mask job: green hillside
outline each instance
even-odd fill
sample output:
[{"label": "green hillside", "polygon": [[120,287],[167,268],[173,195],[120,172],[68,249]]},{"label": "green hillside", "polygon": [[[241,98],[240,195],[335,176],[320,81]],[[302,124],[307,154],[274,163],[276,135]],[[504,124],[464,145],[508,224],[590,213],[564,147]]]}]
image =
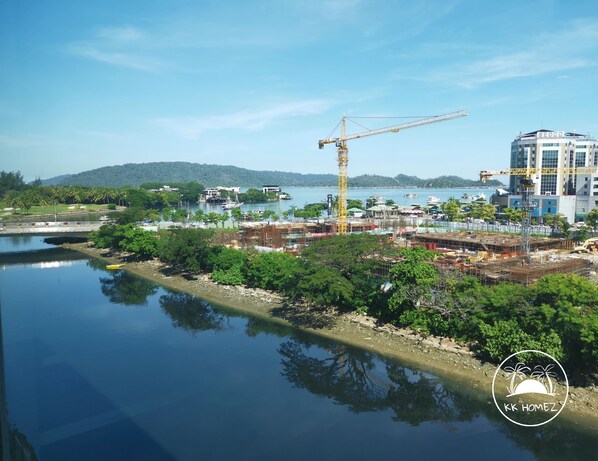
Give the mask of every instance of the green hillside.
[{"label": "green hillside", "polygon": [[[61,178],[60,185],[73,185],[114,187],[131,186],[136,187],[145,182],[179,183],[195,181],[203,184],[207,187],[224,186],[259,187],[266,184],[276,184],[285,187],[302,187],[335,186],[337,182],[337,176],[333,174],[305,174],[276,171],[256,171],[232,166],[203,164],[184,162],[152,162],[109,166],[87,171]],[[439,178],[421,179],[414,176],[398,175],[394,178],[376,175],[363,175],[348,179],[350,187],[427,187],[431,188],[454,187],[472,187],[481,186],[480,182],[452,176],[443,176]],[[500,181],[489,181],[486,186],[501,186]],[[56,183],[57,178],[50,178],[43,183]]]}]

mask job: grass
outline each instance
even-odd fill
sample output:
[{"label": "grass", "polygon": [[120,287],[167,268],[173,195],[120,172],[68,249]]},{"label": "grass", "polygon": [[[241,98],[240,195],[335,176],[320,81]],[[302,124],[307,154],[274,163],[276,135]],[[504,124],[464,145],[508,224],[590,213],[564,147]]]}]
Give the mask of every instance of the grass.
[{"label": "grass", "polygon": [[19,209],[8,212],[4,212],[0,215],[4,217],[21,217],[41,215],[48,215],[61,214],[94,212],[105,211],[109,211],[106,204],[87,204],[83,205],[77,204],[57,204],[56,206],[52,205],[44,206],[34,206],[27,210]]}]

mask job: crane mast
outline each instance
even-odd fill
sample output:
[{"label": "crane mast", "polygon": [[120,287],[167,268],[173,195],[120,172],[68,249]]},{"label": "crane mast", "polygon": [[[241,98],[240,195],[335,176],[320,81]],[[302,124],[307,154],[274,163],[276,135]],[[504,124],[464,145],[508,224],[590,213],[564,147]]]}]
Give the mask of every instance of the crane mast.
[{"label": "crane mast", "polygon": [[322,139],[318,143],[319,148],[323,149],[326,144],[334,143],[337,148],[339,173],[338,176],[338,221],[337,232],[340,234],[346,234],[347,230],[347,199],[348,177],[347,173],[348,161],[348,150],[347,141],[380,134],[391,132],[395,133],[405,129],[421,126],[467,116],[467,113],[463,111],[459,111],[450,113],[429,117],[414,121],[353,134],[347,135],[346,130],[346,123],[347,117],[343,116],[341,123],[341,130],[340,137]]}]

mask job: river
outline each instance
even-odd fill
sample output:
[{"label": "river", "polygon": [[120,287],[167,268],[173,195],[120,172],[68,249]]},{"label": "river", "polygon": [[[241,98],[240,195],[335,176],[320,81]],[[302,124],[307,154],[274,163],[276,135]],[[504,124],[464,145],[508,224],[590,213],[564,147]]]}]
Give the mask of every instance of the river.
[{"label": "river", "polygon": [[[0,272],[0,302],[3,362],[2,379],[8,424],[3,420],[4,435],[20,445],[20,450],[40,460],[335,460],[387,459],[498,460],[589,460],[596,456],[598,434],[590,434],[560,418],[536,429],[517,426],[504,419],[491,402],[489,391],[476,391],[389,358],[254,317],[165,288],[122,271],[107,271],[102,261],[74,257],[62,261],[5,265]],[[42,251],[46,247],[41,237],[0,238],[0,250],[21,252]]]}]

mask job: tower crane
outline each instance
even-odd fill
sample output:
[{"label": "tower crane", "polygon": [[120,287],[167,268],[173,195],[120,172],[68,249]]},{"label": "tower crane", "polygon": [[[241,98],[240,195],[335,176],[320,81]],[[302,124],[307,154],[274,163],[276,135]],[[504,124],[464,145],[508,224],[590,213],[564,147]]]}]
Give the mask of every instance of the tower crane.
[{"label": "tower crane", "polygon": [[338,152],[338,165],[339,169],[338,180],[338,223],[337,232],[340,234],[346,234],[347,226],[347,186],[348,178],[347,174],[348,158],[348,152],[347,141],[390,132],[396,133],[402,130],[467,116],[467,113],[463,111],[449,113],[425,118],[418,120],[377,129],[369,130],[353,134],[347,135],[346,130],[346,123],[347,117],[343,116],[340,123],[341,127],[340,137],[331,137],[324,139],[318,141],[319,149],[323,149],[326,144],[335,144]]},{"label": "tower crane", "polygon": [[528,265],[531,262],[530,251],[531,216],[532,210],[531,196],[536,183],[542,175],[555,175],[560,174],[567,175],[590,174],[598,174],[598,167],[593,167],[563,167],[541,168],[508,168],[500,170],[490,171],[485,170],[480,172],[480,181],[484,183],[495,176],[521,176],[519,181],[522,193],[521,204],[521,209],[523,214],[522,223],[521,240],[522,252],[525,254]]}]

